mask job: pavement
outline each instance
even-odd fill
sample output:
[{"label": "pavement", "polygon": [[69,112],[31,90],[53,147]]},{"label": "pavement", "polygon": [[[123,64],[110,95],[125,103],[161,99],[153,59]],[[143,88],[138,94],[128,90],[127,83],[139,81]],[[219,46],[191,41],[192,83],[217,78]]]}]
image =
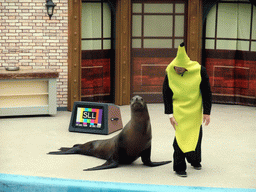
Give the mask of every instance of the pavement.
[{"label": "pavement", "polygon": [[[57,115],[53,116],[0,117],[0,174],[30,176],[76,180],[125,183],[162,185],[181,186],[244,189],[256,189],[256,170],[255,166],[256,154],[256,126],[255,122],[256,118],[256,108],[247,106],[214,104],[212,110],[210,126],[203,126],[202,157],[202,170],[196,170],[188,164],[187,172],[189,177],[184,178],[178,177],[172,170],[173,163],[157,167],[152,168],[142,165],[141,159],[136,160],[132,165],[122,165],[115,169],[85,172],[84,169],[103,164],[106,161],[93,157],[78,155],[57,156],[47,155],[48,152],[53,151],[65,146],[68,147],[78,143],[83,143],[97,139],[107,139],[119,133],[119,131],[108,135],[102,135],[68,132],[71,112],[65,111],[58,111]],[[152,161],[158,161],[173,160],[173,151],[172,144],[175,133],[169,121],[168,116],[163,114],[164,108],[163,104],[148,104],[152,127],[152,150],[151,157]],[[125,106],[120,106],[123,124],[124,125],[130,120],[130,106]]]}]

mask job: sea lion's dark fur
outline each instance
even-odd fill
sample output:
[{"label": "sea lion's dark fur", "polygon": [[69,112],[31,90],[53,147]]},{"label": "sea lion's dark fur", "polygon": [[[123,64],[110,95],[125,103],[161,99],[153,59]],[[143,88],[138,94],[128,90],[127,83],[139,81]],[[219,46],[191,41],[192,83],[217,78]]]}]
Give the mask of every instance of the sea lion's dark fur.
[{"label": "sea lion's dark fur", "polygon": [[151,167],[156,166],[163,165],[171,162],[172,161],[156,162],[151,162],[150,158],[151,154],[151,126],[147,106],[145,102],[142,97],[138,96],[134,96],[131,101],[131,119],[126,125],[122,131],[117,135],[109,139],[105,140],[96,140],[88,142],[84,144],[77,144],[70,148],[61,148],[56,152],[50,152],[49,154],[61,155],[72,154],[79,154],[92,156],[107,160],[104,164],[93,168],[85,169],[86,171],[93,170],[97,170],[113,168],[117,167],[120,164],[130,164],[141,156],[144,165],[151,166]]}]

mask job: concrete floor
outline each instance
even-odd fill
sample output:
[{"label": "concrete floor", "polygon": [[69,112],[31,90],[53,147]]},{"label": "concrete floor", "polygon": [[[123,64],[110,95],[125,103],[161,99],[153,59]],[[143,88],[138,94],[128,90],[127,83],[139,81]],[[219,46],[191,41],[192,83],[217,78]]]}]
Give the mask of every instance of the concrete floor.
[{"label": "concrete floor", "polygon": [[[13,117],[0,117],[0,173],[46,177],[63,178],[81,180],[134,183],[168,185],[208,187],[239,188],[256,188],[256,170],[255,166],[256,154],[256,126],[255,122],[256,118],[256,108],[252,107],[231,105],[213,105],[210,126],[203,126],[202,163],[203,169],[199,171],[193,169],[189,164],[187,170],[188,178],[181,178],[175,175],[172,169],[173,164],[152,168],[143,166],[141,160],[139,159],[131,165],[121,166],[115,169],[98,171],[86,172],[81,170],[102,164],[105,161],[92,157],[79,155],[59,156],[50,156],[45,153],[56,150],[61,147],[68,146],[78,143],[84,143],[91,140],[109,138],[117,134],[117,132],[107,136],[81,133],[70,133],[68,129],[71,113],[69,112],[60,112],[55,116]],[[152,142],[152,161],[172,160],[173,151],[172,144],[174,136],[174,131],[167,116],[163,114],[163,104],[149,104],[148,106],[151,119],[153,139]],[[124,126],[130,120],[130,106],[120,106]]]}]

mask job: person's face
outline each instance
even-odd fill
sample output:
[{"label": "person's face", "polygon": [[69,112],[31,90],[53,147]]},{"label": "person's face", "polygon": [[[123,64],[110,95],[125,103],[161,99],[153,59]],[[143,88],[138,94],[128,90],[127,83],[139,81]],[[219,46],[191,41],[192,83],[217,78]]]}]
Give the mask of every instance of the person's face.
[{"label": "person's face", "polygon": [[176,67],[175,65],[174,70],[175,70],[177,74],[183,74],[186,70],[187,69],[180,67]]}]

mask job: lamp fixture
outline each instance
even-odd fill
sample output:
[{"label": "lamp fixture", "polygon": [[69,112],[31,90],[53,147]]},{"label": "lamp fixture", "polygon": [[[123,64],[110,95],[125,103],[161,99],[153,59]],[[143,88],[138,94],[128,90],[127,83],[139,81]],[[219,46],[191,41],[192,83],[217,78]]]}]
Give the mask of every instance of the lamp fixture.
[{"label": "lamp fixture", "polygon": [[54,8],[54,7],[57,5],[53,3],[52,0],[46,0],[46,4],[45,5],[47,9],[47,12],[49,16],[50,19],[50,21],[53,14]]}]

